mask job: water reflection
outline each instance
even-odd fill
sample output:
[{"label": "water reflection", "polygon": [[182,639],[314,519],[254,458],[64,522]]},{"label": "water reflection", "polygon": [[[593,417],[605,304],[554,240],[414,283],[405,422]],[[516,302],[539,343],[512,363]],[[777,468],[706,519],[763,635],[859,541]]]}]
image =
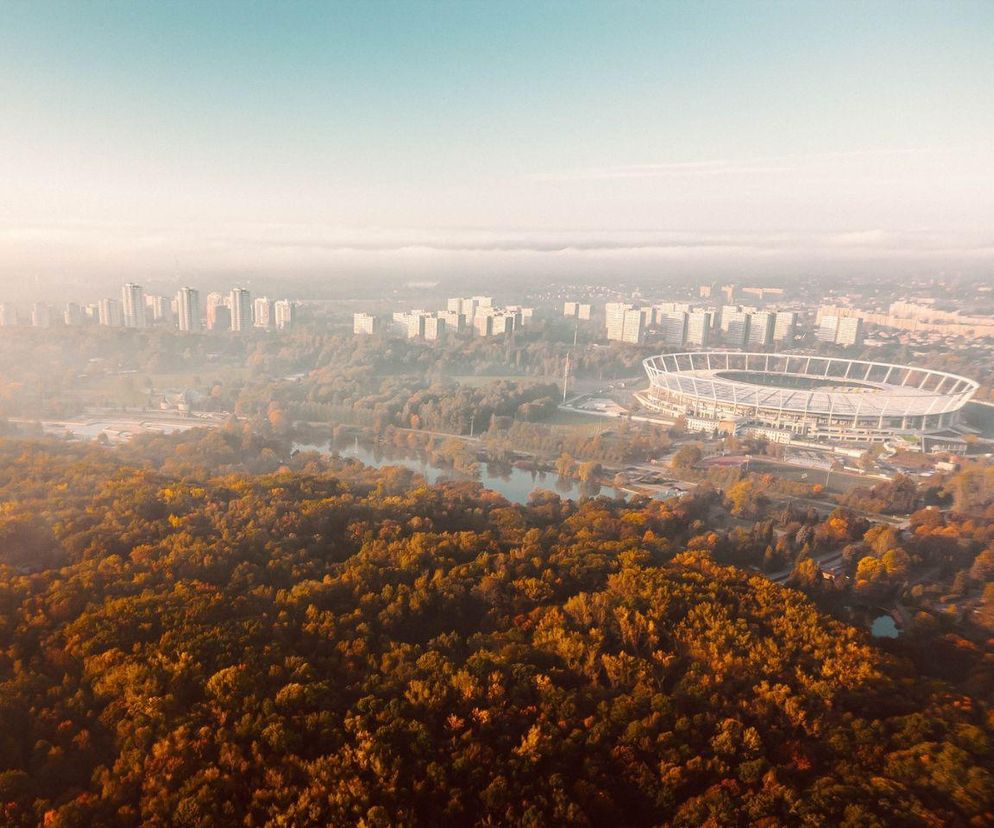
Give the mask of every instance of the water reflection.
[{"label": "water reflection", "polygon": [[870,626],[871,636],[879,638],[896,638],[900,635],[900,631],[897,626],[895,621],[892,616],[888,614],[884,614],[874,618]]},{"label": "water reflection", "polygon": [[351,442],[334,451],[330,442],[322,444],[294,444],[294,448],[303,451],[316,451],[325,455],[336,453],[343,458],[354,458],[369,466],[377,468],[390,465],[408,468],[420,474],[431,484],[444,480],[477,480],[487,488],[497,491],[512,502],[526,504],[533,490],[552,488],[562,496],[574,499],[602,495],[615,498],[618,494],[614,487],[600,485],[595,482],[578,482],[532,469],[522,469],[509,462],[492,460],[481,464],[474,463],[472,468],[458,470],[435,465],[427,454],[380,444],[369,446]]}]

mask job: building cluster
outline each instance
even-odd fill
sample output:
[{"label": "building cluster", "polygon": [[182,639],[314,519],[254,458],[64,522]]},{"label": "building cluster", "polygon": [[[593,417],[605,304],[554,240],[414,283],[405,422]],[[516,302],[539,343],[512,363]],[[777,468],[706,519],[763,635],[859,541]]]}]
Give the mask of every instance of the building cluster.
[{"label": "building cluster", "polygon": [[[286,329],[292,326],[295,316],[295,304],[287,299],[274,300],[267,297],[252,297],[248,290],[236,287],[228,293],[210,292],[202,304],[199,290],[188,287],[181,288],[174,297],[146,294],[141,285],[130,283],[123,285],[121,300],[105,298],[91,304],[67,303],[61,317],[62,324],[69,326],[96,324],[106,327],[142,329],[155,326],[176,327],[181,331],[192,332],[203,330],[243,332],[253,328],[272,329]],[[33,305],[30,322],[33,327],[49,328],[56,318],[50,305],[38,302]],[[0,304],[0,327],[17,325],[19,321],[15,308],[8,304]]]},{"label": "building cluster", "polygon": [[606,337],[610,340],[637,344],[643,342],[648,332],[653,329],[667,346],[673,348],[693,347],[706,348],[718,342],[737,348],[764,347],[777,343],[791,343],[796,336],[798,315],[795,311],[770,311],[739,305],[725,305],[718,309],[711,307],[695,307],[688,303],[662,303],[650,305],[638,305],[617,302],[605,304]]},{"label": "building cluster", "polygon": [[845,347],[849,347],[862,344],[864,340],[863,321],[860,317],[830,314],[819,314],[816,324],[817,325],[816,336],[819,341],[836,344]]},{"label": "building cluster", "polygon": [[[430,341],[442,340],[448,333],[457,334],[470,331],[479,336],[493,336],[511,333],[525,325],[532,317],[534,309],[518,306],[496,306],[490,296],[475,296],[467,298],[456,297],[448,299],[446,309],[434,311],[415,309],[395,312],[392,317],[393,330],[408,338],[420,338]],[[373,314],[363,312],[353,314],[353,331],[356,335],[378,333],[379,321]]]},{"label": "building cluster", "polygon": [[588,303],[582,303],[574,301],[564,301],[563,316],[583,320],[590,320],[592,313],[592,305]]},{"label": "building cluster", "polygon": [[764,348],[775,343],[788,344],[794,341],[797,334],[798,316],[797,311],[787,310],[773,311],[738,305],[726,305],[721,308],[720,329],[724,343],[731,346],[745,349],[757,347]]},{"label": "building cluster", "polygon": [[644,339],[647,330],[652,317],[652,306],[647,305],[641,306],[630,303],[613,302],[605,304],[605,322],[607,339],[612,340],[633,343],[641,343]]},{"label": "building cluster", "polygon": [[820,327],[824,318],[854,319],[880,327],[900,330],[916,333],[930,333],[942,335],[964,336],[969,338],[994,337],[994,317],[990,316],[963,314],[957,312],[941,310],[928,301],[909,302],[899,301],[890,304],[886,311],[879,312],[859,309],[845,305],[823,305],[819,307],[816,323]]},{"label": "building cluster", "polygon": [[719,286],[713,283],[699,286],[698,292],[699,298],[716,298],[720,295],[726,304],[733,304],[739,291],[761,300],[768,297],[781,297],[785,294],[783,288],[763,287],[745,287],[740,289],[735,283],[731,283]]}]

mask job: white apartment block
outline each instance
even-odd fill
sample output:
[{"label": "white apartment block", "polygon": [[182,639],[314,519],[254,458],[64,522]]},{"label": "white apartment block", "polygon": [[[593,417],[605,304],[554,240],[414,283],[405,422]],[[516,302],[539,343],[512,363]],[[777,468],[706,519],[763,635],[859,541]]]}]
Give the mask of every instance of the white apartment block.
[{"label": "white apartment block", "polygon": [[605,308],[606,334],[608,340],[626,342],[638,344],[642,342],[647,324],[648,318],[652,312],[651,307],[639,308],[627,303],[606,303]]},{"label": "white apartment block", "polygon": [[708,347],[710,343],[712,324],[713,326],[713,314],[709,311],[699,311],[692,312],[688,316],[687,321],[686,344],[701,347]]},{"label": "white apartment block", "polygon": [[230,293],[231,331],[242,332],[249,330],[252,326],[253,321],[252,314],[253,310],[250,290],[235,287]]},{"label": "white apartment block", "polygon": [[774,335],[775,318],[773,314],[769,312],[762,311],[749,314],[748,341],[749,345],[766,346],[772,344]]},{"label": "white apartment block", "polygon": [[437,318],[445,322],[445,328],[446,332],[462,333],[465,329],[466,318],[461,312],[452,310],[447,310],[437,312]]},{"label": "white apartment block", "polygon": [[833,315],[825,315],[820,318],[816,334],[816,337],[819,341],[831,343],[835,343],[837,339],[839,326],[840,317]]},{"label": "white apartment block", "polygon": [[849,347],[861,345],[863,342],[863,320],[858,317],[852,316],[839,319],[837,333],[835,343],[843,347]]},{"label": "white apartment block", "polygon": [[99,324],[106,327],[123,327],[123,317],[120,303],[113,299],[106,298],[99,301],[98,314]]},{"label": "white apartment block", "polygon": [[371,314],[363,312],[359,312],[353,314],[353,333],[357,335],[371,335],[375,333],[376,329],[376,318]]},{"label": "white apartment block", "polygon": [[279,330],[285,330],[292,327],[296,318],[296,306],[292,301],[285,299],[281,299],[274,302],[274,319],[275,327]]},{"label": "white apartment block", "polygon": [[199,290],[188,287],[183,287],[177,292],[176,301],[179,331],[190,332],[196,332],[201,330],[201,320]]},{"label": "white apartment block", "polygon": [[789,343],[793,341],[796,335],[797,321],[798,314],[793,311],[781,311],[776,313],[773,337],[775,341]]},{"label": "white apartment block", "polygon": [[423,318],[423,335],[426,340],[431,341],[436,341],[444,338],[446,330],[446,320],[437,315],[430,315]]},{"label": "white apartment block", "polygon": [[253,303],[253,322],[255,327],[260,328],[269,328],[273,327],[275,323],[274,312],[274,302],[267,297],[257,297]]},{"label": "white apartment block", "polygon": [[122,310],[124,326],[130,328],[146,328],[146,306],[144,292],[140,285],[133,283],[126,283],[122,289]]}]

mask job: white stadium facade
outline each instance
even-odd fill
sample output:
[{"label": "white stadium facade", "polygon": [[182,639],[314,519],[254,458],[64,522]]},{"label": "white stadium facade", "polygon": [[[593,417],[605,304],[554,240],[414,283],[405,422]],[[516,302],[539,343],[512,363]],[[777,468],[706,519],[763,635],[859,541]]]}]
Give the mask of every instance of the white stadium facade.
[{"label": "white stadium facade", "polygon": [[656,355],[643,361],[650,387],[635,396],[645,408],[673,417],[692,417],[703,422],[736,422],[792,438],[849,442],[880,442],[897,437],[914,438],[948,430],[956,425],[960,411],[979,387],[974,380],[944,372],[884,363],[834,357],[714,351]]}]

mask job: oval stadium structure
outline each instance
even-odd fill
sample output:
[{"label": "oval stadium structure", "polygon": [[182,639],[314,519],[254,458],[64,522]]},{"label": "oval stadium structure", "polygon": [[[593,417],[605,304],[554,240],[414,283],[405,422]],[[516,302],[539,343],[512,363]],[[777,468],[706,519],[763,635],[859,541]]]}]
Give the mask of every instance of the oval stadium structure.
[{"label": "oval stadium structure", "polygon": [[741,423],[786,437],[853,442],[877,442],[900,436],[915,437],[947,429],[956,423],[960,410],[979,387],[974,380],[944,372],[891,364],[833,357],[735,352],[694,352],[658,355],[643,360],[650,387],[635,396],[647,408],[673,417],[684,416],[704,421]]}]

